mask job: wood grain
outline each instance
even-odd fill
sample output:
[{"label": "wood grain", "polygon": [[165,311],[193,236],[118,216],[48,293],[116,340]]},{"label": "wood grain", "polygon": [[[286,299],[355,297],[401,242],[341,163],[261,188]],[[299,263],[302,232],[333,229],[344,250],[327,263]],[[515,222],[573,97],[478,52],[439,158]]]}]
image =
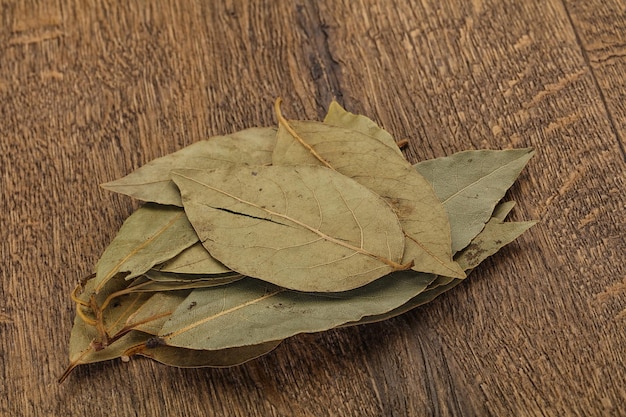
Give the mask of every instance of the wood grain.
[{"label": "wood grain", "polygon": [[[9,1],[0,2],[0,206],[4,214],[0,231],[0,357],[1,363],[0,416],[114,415],[343,416],[625,416],[626,305],[624,168],[626,128],[626,8],[621,1],[421,0],[299,1],[294,3],[231,1],[220,2],[136,1],[121,2]],[[122,176],[146,162],[208,136],[275,123],[271,103],[281,95],[287,117],[320,118],[333,97],[352,111],[373,117],[398,138],[409,138],[407,157],[414,161],[472,148],[537,147],[538,153],[508,197],[519,201],[513,219],[539,219],[542,223],[473,273],[469,280],[426,306],[387,322],[291,338],[268,356],[232,369],[174,369],[142,359],[82,366],[61,387],[55,383],[67,362],[67,344],[74,311],[68,295],[77,280],[91,271],[100,254],[137,203],[97,188],[98,184]]]}]

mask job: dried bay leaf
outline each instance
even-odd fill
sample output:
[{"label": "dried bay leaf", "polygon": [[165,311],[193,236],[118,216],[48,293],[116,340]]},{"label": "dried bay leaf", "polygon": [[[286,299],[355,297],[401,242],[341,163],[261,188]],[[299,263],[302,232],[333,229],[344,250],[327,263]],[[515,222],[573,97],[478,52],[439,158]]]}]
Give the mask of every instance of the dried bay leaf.
[{"label": "dried bay leaf", "polygon": [[117,274],[121,272],[128,272],[126,279],[131,279],[144,273],[156,265],[167,261],[198,241],[198,237],[182,209],[152,204],[146,204],[138,209],[125,221],[115,238],[107,248],[96,265],[95,292],[99,292],[105,284]]},{"label": "dried bay leaf", "polygon": [[[62,383],[76,366],[87,364],[140,355],[170,366],[185,368],[192,367],[227,367],[239,365],[273,351],[282,341],[267,342],[259,345],[242,347],[213,351],[199,350],[160,345],[158,339],[148,334],[136,331],[132,331],[113,343],[105,349],[97,351],[92,349],[78,353],[82,356],[75,357],[71,364],[59,379]],[[86,334],[86,341],[90,336]]]},{"label": "dried bay leaf", "polygon": [[452,230],[452,248],[455,252],[467,246],[473,237],[484,227],[497,203],[503,197],[534,153],[531,148],[495,151],[491,150],[463,151],[448,157],[439,158],[421,162],[414,167],[428,180],[446,208],[450,219],[450,226]]},{"label": "dried bay leaf", "polygon": [[267,167],[239,167],[210,171],[186,170],[174,171],[172,177],[180,189],[186,213],[204,246],[212,255],[230,268],[242,274],[301,291],[344,291],[364,285],[395,270],[407,269],[407,265],[400,265],[404,248],[404,237],[397,218],[391,209],[381,198],[353,180],[323,167],[313,166],[292,167],[271,166]]},{"label": "dried bay leaf", "polygon": [[[433,159],[413,165],[431,184],[442,201],[448,213],[455,212],[450,221],[453,253],[460,250],[484,227],[495,205],[513,183],[534,152],[531,148],[525,149],[463,151],[447,157]],[[336,102],[332,102],[324,123],[355,130],[377,139],[400,152],[392,136],[369,118],[348,112]]]},{"label": "dried bay leaf", "polygon": [[389,203],[396,213],[406,236],[406,247],[402,263],[414,262],[413,270],[455,277],[464,277],[463,271],[452,259],[450,244],[450,228],[447,215],[428,181],[418,174],[403,157],[380,141],[356,131],[312,121],[289,121],[289,128],[282,122],[278,130],[276,146],[273,155],[273,164],[282,166],[319,165],[320,161],[294,137],[299,137],[307,144],[336,171],[353,179],[379,195]]},{"label": "dried bay leaf", "polygon": [[[506,217],[515,205],[515,201],[508,201],[510,202],[499,203],[494,210],[491,216],[491,221],[499,220],[502,223]],[[459,234],[463,234],[467,237],[468,234],[472,234],[472,239],[475,238],[478,228],[471,225],[467,229],[465,224],[458,222],[451,221],[451,229],[453,237]],[[438,276],[437,279],[430,284],[428,290],[434,289],[435,287],[442,286],[446,286],[456,279],[450,277]],[[482,183],[482,187],[476,187],[475,189],[476,193],[474,202],[474,207],[476,207],[478,202],[483,196],[484,189],[490,186],[486,183]],[[467,264],[463,265],[463,259],[459,259],[458,250],[455,255],[455,258],[466,271],[470,270]],[[447,206],[455,202],[455,198],[445,200],[443,204],[447,210]],[[490,206],[491,202],[487,200],[482,203],[485,210]],[[488,157],[489,153],[484,156]]]},{"label": "dried bay leaf", "polygon": [[251,345],[282,339],[301,333],[327,330],[347,322],[358,320],[363,317],[384,312],[403,304],[428,286],[436,276],[409,271],[395,272],[357,289],[335,293],[307,293],[288,290],[256,279],[246,278],[226,286],[194,290],[164,324],[159,336],[167,345],[198,349],[212,350]]},{"label": "dried bay leaf", "polygon": [[170,179],[170,171],[183,168],[200,169],[214,169],[240,165],[267,165],[271,163],[271,155],[275,142],[276,128],[251,128],[225,136],[217,136],[204,141],[195,143],[176,152],[154,160],[141,167],[123,178],[100,185],[105,189],[121,193],[145,201],[168,205],[182,206],[178,190]]},{"label": "dried bay leaf", "polygon": [[[490,221],[493,222],[498,221],[503,222],[507,216],[516,204],[515,201],[509,201],[507,202],[502,202],[497,205],[492,214]],[[454,280],[454,278],[440,276],[428,286],[428,290],[432,289],[438,286],[446,285]],[[460,255],[458,251],[455,255],[455,258],[459,264],[463,266],[467,273],[472,267],[463,259],[459,259]],[[477,237],[474,235],[473,239]]]}]

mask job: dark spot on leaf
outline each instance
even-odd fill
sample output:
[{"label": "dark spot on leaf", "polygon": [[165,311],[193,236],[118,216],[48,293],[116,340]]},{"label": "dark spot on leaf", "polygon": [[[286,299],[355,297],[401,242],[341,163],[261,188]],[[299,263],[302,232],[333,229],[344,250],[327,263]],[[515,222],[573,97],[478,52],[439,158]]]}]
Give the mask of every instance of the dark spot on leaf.
[{"label": "dark spot on leaf", "polygon": [[277,310],[282,310],[289,309],[290,307],[290,305],[285,305],[284,303],[280,302],[274,305],[273,304],[273,308]]},{"label": "dark spot on leaf", "polygon": [[192,301],[187,308],[187,310],[191,310],[193,308],[197,305],[197,302],[193,301]]},{"label": "dark spot on leaf", "polygon": [[251,174],[252,176],[256,176],[259,174],[255,171],[252,171]]},{"label": "dark spot on leaf", "polygon": [[155,348],[162,345],[166,345],[165,344],[164,340],[159,337],[153,337],[149,339],[148,339],[145,344],[146,348],[150,349]]},{"label": "dark spot on leaf", "polygon": [[91,347],[97,352],[103,350],[107,345],[105,342],[96,340],[93,340],[91,343]]}]

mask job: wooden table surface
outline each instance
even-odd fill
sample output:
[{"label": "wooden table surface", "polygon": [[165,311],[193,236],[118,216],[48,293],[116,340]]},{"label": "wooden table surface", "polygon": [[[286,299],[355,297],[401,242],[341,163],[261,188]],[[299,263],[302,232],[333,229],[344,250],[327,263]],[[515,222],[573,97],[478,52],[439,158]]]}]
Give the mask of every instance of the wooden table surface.
[{"label": "wooden table surface", "polygon": [[[477,0],[256,2],[242,1],[5,1],[0,2],[0,158],[1,186],[0,416],[8,416],[610,416],[626,416],[626,278],[625,259],[626,2],[617,0]],[[508,196],[519,202],[512,219],[538,219],[541,223],[474,272],[469,280],[429,304],[400,317],[377,324],[294,337],[265,357],[231,369],[175,369],[142,358],[80,367],[62,386],[56,380],[67,364],[68,341],[74,313],[69,293],[80,277],[87,275],[137,201],[99,189],[100,183],[120,177],[152,159],[213,135],[276,123],[271,104],[278,95],[284,98],[283,112],[291,118],[321,118],[334,97],[350,111],[370,116],[399,138],[410,139],[405,155],[413,162],[468,149],[534,146],[538,152]]]}]

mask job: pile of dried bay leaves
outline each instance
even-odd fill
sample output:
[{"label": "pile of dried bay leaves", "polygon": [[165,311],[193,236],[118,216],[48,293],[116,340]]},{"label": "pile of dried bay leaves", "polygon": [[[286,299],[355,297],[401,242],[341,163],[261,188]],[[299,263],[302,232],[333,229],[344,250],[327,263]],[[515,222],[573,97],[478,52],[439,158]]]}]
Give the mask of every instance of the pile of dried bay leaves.
[{"label": "pile of dried bay leaves", "polygon": [[104,184],[103,188],[146,201],[125,222],[96,265],[95,272],[71,293],[77,312],[70,342],[70,364],[61,381],[78,365],[121,357],[124,361],[134,355],[144,355],[165,364],[182,367],[234,366],[272,351],[283,339],[299,334],[380,321],[405,312],[427,302],[459,283],[474,267],[527,230],[535,222],[504,222],[514,202],[499,203],[534,152],[529,149],[468,151],[411,165],[403,156],[394,138],[370,119],[348,112],[333,102],[324,121],[285,121],[276,102],[277,128],[253,128],[195,143],[177,152],[152,161],[124,178]]}]

